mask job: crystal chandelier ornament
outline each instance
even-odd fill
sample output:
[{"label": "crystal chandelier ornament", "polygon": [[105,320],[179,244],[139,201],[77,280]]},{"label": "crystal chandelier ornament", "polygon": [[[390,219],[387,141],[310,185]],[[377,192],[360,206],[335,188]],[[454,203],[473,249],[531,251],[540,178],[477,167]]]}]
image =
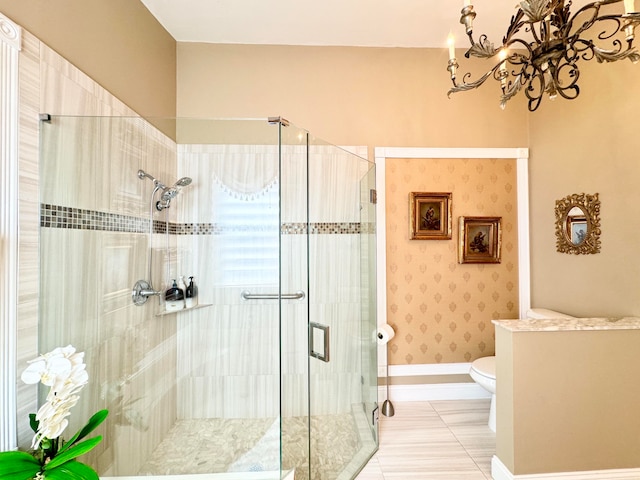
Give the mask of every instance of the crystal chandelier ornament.
[{"label": "crystal chandelier ornament", "polygon": [[[485,59],[497,57],[497,63],[477,80],[472,81],[470,72],[464,75],[460,84],[457,79],[458,64],[456,59],[453,35],[449,35],[449,60],[447,69],[450,73],[453,84],[447,95],[480,87],[490,76],[501,83],[502,92],[500,105],[503,109],[507,102],[522,90],[528,99],[528,110],[535,111],[546,93],[553,100],[559,95],[566,99],[574,99],[581,93],[577,83],[580,75],[578,61],[595,59],[599,62],[612,62],[627,58],[634,63],[640,61],[640,56],[633,44],[635,27],[640,23],[640,13],[635,11],[634,0],[603,0],[589,3],[578,9],[573,15],[570,11],[572,0],[522,0],[511,20],[501,46],[497,49],[483,33],[476,42],[473,35],[473,21],[476,16],[471,0],[466,0],[459,20],[465,27],[471,46],[465,54],[466,59],[472,56]],[[624,2],[625,14],[611,14],[601,13],[601,6]],[[621,31],[625,41],[621,41]],[[606,48],[599,44],[606,43]]]}]

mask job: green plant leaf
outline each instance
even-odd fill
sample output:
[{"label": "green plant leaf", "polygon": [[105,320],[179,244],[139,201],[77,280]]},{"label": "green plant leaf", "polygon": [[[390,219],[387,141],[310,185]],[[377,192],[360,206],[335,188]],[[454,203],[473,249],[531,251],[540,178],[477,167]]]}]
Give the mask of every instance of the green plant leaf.
[{"label": "green plant leaf", "polygon": [[107,417],[109,412],[105,409],[104,409],[97,412],[92,416],[84,427],[71,437],[71,439],[63,445],[63,447],[59,450],[58,454],[65,452],[67,450],[80,440],[97,428]]},{"label": "green plant leaf", "polygon": [[29,416],[30,426],[34,432],[36,434],[39,426],[39,422],[36,418],[36,414],[34,413],[30,413]]},{"label": "green plant leaf", "polygon": [[1,475],[2,480],[33,480],[39,471],[39,468],[34,471],[27,471],[10,473],[5,475]]},{"label": "green plant leaf", "polygon": [[41,465],[33,456],[25,452],[15,451],[9,452],[0,452],[0,479],[5,480],[30,480],[40,471]]},{"label": "green plant leaf", "polygon": [[45,471],[44,478],[50,480],[99,480],[99,477],[93,469],[85,464],[74,460],[66,463],[51,470]]},{"label": "green plant leaf", "polygon": [[48,463],[44,467],[44,471],[50,471],[63,464],[77,457],[86,453],[91,450],[102,440],[102,436],[98,436],[78,443],[64,452],[57,455]]}]

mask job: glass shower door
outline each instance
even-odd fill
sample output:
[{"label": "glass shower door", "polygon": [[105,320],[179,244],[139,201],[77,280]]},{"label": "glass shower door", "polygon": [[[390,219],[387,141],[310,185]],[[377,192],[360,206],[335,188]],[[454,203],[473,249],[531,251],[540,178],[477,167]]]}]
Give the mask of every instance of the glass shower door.
[{"label": "glass shower door", "polygon": [[310,136],[309,143],[309,225],[309,411],[311,480],[352,479],[377,449],[374,420],[375,400],[371,386],[376,383],[375,311],[375,271],[371,269],[374,252],[370,225],[373,209],[369,197],[368,182],[371,178],[372,164],[345,150]]},{"label": "glass shower door", "polygon": [[307,339],[309,295],[308,274],[308,194],[307,181],[308,175],[307,132],[284,122],[280,125],[280,281],[280,356],[281,400],[280,404],[281,424],[281,462],[283,475],[295,468],[295,480],[310,478],[308,415],[308,344]]}]

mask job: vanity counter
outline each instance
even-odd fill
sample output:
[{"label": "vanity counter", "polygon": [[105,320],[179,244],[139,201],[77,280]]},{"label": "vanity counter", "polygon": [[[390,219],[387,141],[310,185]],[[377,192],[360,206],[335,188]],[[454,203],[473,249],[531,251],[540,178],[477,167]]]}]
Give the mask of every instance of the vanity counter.
[{"label": "vanity counter", "polygon": [[505,329],[512,332],[533,332],[556,331],[573,331],[596,330],[633,330],[640,329],[640,317],[617,317],[615,318],[572,318],[538,319],[504,320],[493,320],[494,325]]}]

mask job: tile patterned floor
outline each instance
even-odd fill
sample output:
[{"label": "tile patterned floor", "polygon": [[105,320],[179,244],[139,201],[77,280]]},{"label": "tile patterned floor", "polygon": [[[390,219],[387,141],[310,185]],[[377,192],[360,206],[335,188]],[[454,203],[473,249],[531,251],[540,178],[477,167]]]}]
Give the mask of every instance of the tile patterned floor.
[{"label": "tile patterned floor", "polygon": [[[309,478],[309,464],[308,437],[309,419],[305,417],[286,417],[282,422],[284,445],[280,446],[280,418],[226,419],[217,418],[203,419],[178,420],[137,474],[142,476],[155,475],[178,475],[237,472],[278,471],[281,453],[284,470],[295,468],[297,478]],[[312,435],[311,442],[311,480],[322,480],[326,478],[338,478],[339,473],[346,469],[361,446],[353,414],[315,416],[311,420]],[[364,425],[366,432],[370,432],[368,424]],[[353,466],[349,477],[357,470]],[[332,454],[322,455],[324,451]]]},{"label": "tile patterned floor", "polygon": [[491,459],[495,452],[495,435],[487,426],[490,400],[458,400],[456,401],[404,402],[394,403],[395,413],[393,417],[380,416],[380,439],[379,450],[355,480],[482,480],[491,479],[490,469]]}]

